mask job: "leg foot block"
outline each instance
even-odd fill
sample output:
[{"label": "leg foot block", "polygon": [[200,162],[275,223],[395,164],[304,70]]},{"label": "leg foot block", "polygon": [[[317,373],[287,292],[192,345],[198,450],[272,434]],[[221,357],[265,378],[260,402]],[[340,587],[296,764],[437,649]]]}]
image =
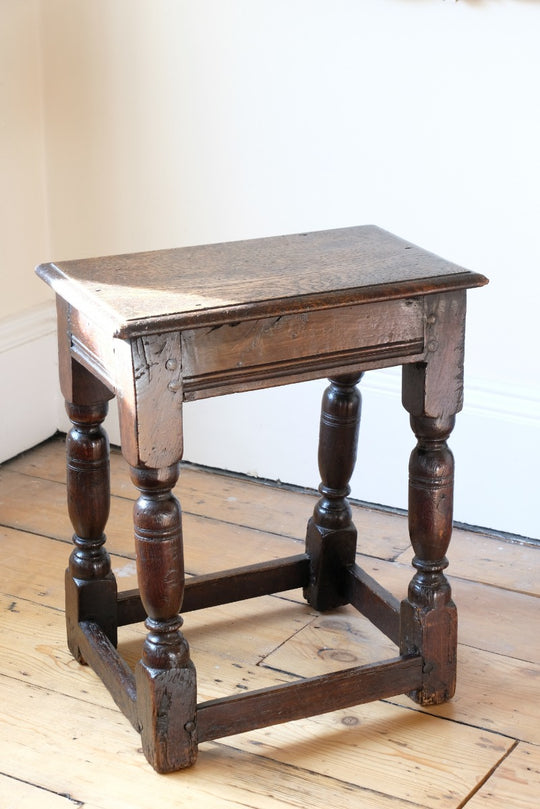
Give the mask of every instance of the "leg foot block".
[{"label": "leg foot block", "polygon": [[440,609],[418,608],[406,600],[402,602],[401,615],[401,654],[419,653],[423,659],[423,687],[412,692],[408,695],[416,702],[424,706],[441,704],[451,699],[455,692],[457,644],[457,611],[452,601]]},{"label": "leg foot block", "polygon": [[304,590],[304,597],[313,608],[319,611],[326,611],[349,603],[349,583],[348,568],[354,563],[356,548],[357,533],[354,526],[336,530],[329,530],[318,526],[312,518],[308,524],[306,540],[306,551],[310,559],[310,583]]},{"label": "leg foot block", "polygon": [[196,718],[196,677],[194,665],[190,662],[186,667],[166,669],[152,669],[141,661],[136,667],[137,707],[143,750],[147,759],[157,772],[166,773],[190,767],[197,758]]},{"label": "leg foot block", "polygon": [[67,569],[65,580],[65,598],[67,638],[68,646],[73,656],[81,663],[85,662],[80,651],[78,642],[79,626],[80,621],[88,621],[98,624],[113,645],[117,647],[117,587],[115,578],[112,572],[101,579],[86,580],[74,578]]}]

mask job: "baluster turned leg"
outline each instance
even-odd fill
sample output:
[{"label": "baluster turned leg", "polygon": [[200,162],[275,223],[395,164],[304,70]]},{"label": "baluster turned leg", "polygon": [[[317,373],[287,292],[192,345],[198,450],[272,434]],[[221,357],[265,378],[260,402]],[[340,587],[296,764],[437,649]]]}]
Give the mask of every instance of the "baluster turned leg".
[{"label": "baluster turned leg", "polygon": [[69,648],[76,659],[84,663],[77,643],[79,621],[92,621],[99,624],[112,643],[116,645],[117,633],[116,583],[111,570],[110,558],[104,546],[106,538],[104,532],[109,513],[110,501],[109,462],[109,446],[107,436],[101,425],[109,408],[107,402],[89,405],[66,404],[73,426],[67,437],[67,476],[68,510],[74,530],[73,542],[75,546],[71,554],[66,575],[66,617]]},{"label": "baluster turned leg", "polygon": [[345,569],[354,563],[357,532],[352,520],[352,512],[347,498],[350,492],[349,482],[355,467],[361,406],[361,396],[356,386],[363,374],[358,373],[332,378],[323,396],[320,427],[319,450],[319,466],[322,482],[319,488],[321,496],[308,523],[306,549],[311,561],[310,585],[305,589],[305,597],[316,610],[324,611],[348,603]]},{"label": "baluster turned leg", "polygon": [[411,424],[419,442],[411,455],[409,471],[409,527],[411,540],[415,554],[413,564],[417,571],[409,586],[408,599],[402,603],[402,629],[401,654],[420,653],[424,661],[424,679],[422,688],[409,695],[422,705],[438,704],[452,698],[455,688],[457,633],[457,610],[452,600],[450,586],[443,572],[448,563],[445,555],[451,539],[453,503],[453,456],[446,443],[455,421],[455,415],[439,419],[411,416]]},{"label": "baluster turned leg", "polygon": [[197,755],[195,716],[196,712],[196,684],[195,669],[190,659],[188,645],[180,630],[182,619],[178,614],[183,600],[184,578],[181,514],[179,503],[171,491],[179,476],[179,464],[163,469],[131,467],[132,480],[141,492],[134,508],[135,536],[138,574],[141,597],[148,616],[146,623],[148,634],[144,644],[142,659],[136,669],[137,703],[144,752],[150,762],[158,772],[168,772],[191,766]]}]

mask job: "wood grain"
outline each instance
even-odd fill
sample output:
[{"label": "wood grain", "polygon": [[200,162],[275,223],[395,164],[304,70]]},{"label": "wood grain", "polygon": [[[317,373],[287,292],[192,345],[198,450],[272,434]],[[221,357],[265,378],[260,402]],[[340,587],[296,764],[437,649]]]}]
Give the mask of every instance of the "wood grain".
[{"label": "wood grain", "polygon": [[[533,595],[538,593],[537,559],[538,548],[518,545],[466,531],[455,530],[452,541],[449,572],[456,599],[462,607],[460,618],[460,641],[499,654],[540,662],[540,641],[536,629],[538,599],[521,593],[519,582],[528,582]],[[213,475],[187,468],[181,475],[179,493],[184,507],[187,499],[190,509],[215,515],[212,520],[183,513],[187,571],[191,573],[210,573],[216,568],[205,548],[218,547],[224,567],[246,564],[289,555],[304,548],[285,536],[246,528],[237,522],[260,528],[276,521],[278,526],[290,520],[302,533],[316,496],[298,494],[252,482],[236,481],[230,476]],[[71,529],[65,507],[65,487],[29,473],[36,471],[40,476],[50,472],[55,480],[65,475],[63,443],[54,441],[36,451],[35,463],[25,455],[0,469],[0,511],[3,523],[16,529],[38,534],[42,532],[65,541],[54,548],[57,577],[49,576],[47,570],[26,573],[24,553],[10,531],[3,539],[10,551],[7,564],[12,567],[20,588],[28,588],[33,578],[37,592],[50,591],[59,607],[63,602],[63,573],[69,552]],[[356,508],[353,521],[362,528],[362,548],[370,551],[375,557],[359,556],[359,565],[397,597],[404,597],[412,569],[405,562],[412,557],[409,549],[400,558],[400,565],[387,562],[403,537],[402,549],[408,546],[406,517]],[[127,468],[118,453],[111,453],[113,490],[123,497],[113,497],[108,532],[108,548],[118,558],[112,559],[123,590],[135,586],[131,508],[137,492],[130,482]],[[48,565],[42,540],[33,552]],[[224,503],[226,523],[216,520],[220,503]],[[39,509],[26,509],[26,496],[40,504]],[[190,481],[182,500],[182,477]],[[207,547],[198,540],[205,535]],[[489,585],[475,584],[474,578]],[[514,630],[517,621],[521,632]],[[497,625],[497,634],[490,630]]]},{"label": "wood grain", "polygon": [[[320,612],[347,604],[351,592],[357,607],[364,601],[371,619],[399,641],[400,656],[416,660],[415,676],[405,683],[401,663],[357,670],[371,700],[405,691],[421,705],[441,704],[456,691],[457,613],[444,572],[452,529],[453,457],[445,444],[462,404],[466,290],[487,283],[485,278],[460,268],[373,226],[151,253],[42,265],[36,273],[55,290],[59,304],[59,340],[61,383],[72,428],[68,436],[68,510],[75,533],[66,580],[66,622],[69,649],[80,663],[87,661],[102,675],[106,669],[96,655],[99,649],[112,666],[105,680],[117,703],[140,730],[145,756],[158,773],[167,773],[192,765],[197,757],[196,677],[179,614],[183,602],[185,574],[181,508],[172,491],[178,480],[183,449],[182,406],[185,399],[254,389],[325,376],[331,381],[323,397],[319,445],[320,495],[307,528],[305,549],[310,575],[302,581],[305,599]],[[409,534],[415,553],[415,572],[399,612],[378,586],[371,600],[357,596],[371,588],[369,578],[349,580],[347,573],[355,559],[357,533],[347,498],[356,456],[360,403],[357,385],[365,369],[403,364],[403,398],[417,441],[409,466]],[[110,502],[109,445],[102,427],[112,389],[118,399],[122,451],[139,494],[133,512],[139,593],[121,596],[121,622],[139,621],[146,614],[147,635],[133,684],[115,651],[118,623],[117,588],[104,541]],[[245,699],[238,700],[240,725],[224,703],[201,714],[219,718],[206,723],[227,733],[250,726],[257,711],[267,725],[285,702],[287,719],[311,715],[326,701],[337,708],[351,703],[349,697],[331,701],[341,690],[335,673],[308,680],[298,692],[288,687],[260,696],[255,707]],[[235,577],[236,586],[250,585],[244,595],[253,595],[253,575]],[[218,603],[231,600],[220,578]],[[356,678],[343,674],[349,690]],[[275,589],[288,590],[289,577]],[[399,688],[389,682],[393,670]]]},{"label": "wood grain", "polygon": [[[307,518],[312,512],[318,496],[316,492],[291,491],[284,486],[267,485],[254,479],[238,478],[226,473],[210,473],[191,465],[182,464],[180,478],[174,492],[180,500],[184,515],[197,515],[263,531],[271,524],[276,537],[290,537],[304,542]],[[352,503],[353,519],[361,537],[363,552],[379,558],[393,559],[400,553],[408,550],[410,545],[405,518],[372,509],[357,507]],[[25,454],[10,462],[10,470],[63,484],[65,480],[65,453],[62,438],[37,448],[29,456]],[[129,478],[127,466],[118,449],[111,448],[111,490],[113,495],[134,500],[137,494]],[[11,496],[16,496],[17,483],[10,486]],[[62,503],[62,493],[55,497]],[[189,542],[189,530],[185,538]]]},{"label": "wood grain", "polygon": [[411,296],[443,290],[485,285],[485,279],[374,226],[363,226],[335,230],[99,258],[43,265],[36,271],[57,293],[83,312],[89,308],[121,338],[139,336],[148,332],[150,321],[154,328],[172,331],[176,328],[238,321],[247,315],[257,317],[275,315],[275,301],[281,298],[279,314],[284,315],[348,303]]},{"label": "wood grain", "polygon": [[78,804],[74,803],[69,795],[60,795],[16,778],[0,775],[0,798],[4,803],[6,809],[34,809],[38,806],[42,809],[74,809]]},{"label": "wood grain", "polygon": [[[263,531],[272,523],[276,543],[283,536],[303,542],[307,518],[313,510],[318,494],[314,492],[299,491],[217,471],[212,473],[189,464],[182,464],[179,482],[175,489],[176,496],[181,500],[184,516],[201,516]],[[502,538],[478,531],[454,527],[451,544],[449,571],[460,578],[540,597],[540,579],[536,572],[538,549],[533,543]],[[17,491],[21,492],[35,478],[65,484],[65,439],[60,436],[10,461],[9,467],[0,468],[0,507],[2,515],[6,515],[13,497],[13,514],[17,509]],[[413,554],[409,542],[406,516],[369,507],[358,507],[352,502],[353,519],[361,538],[360,553],[410,566]],[[116,497],[134,500],[138,494],[130,481],[128,467],[117,447],[111,447],[111,491]],[[50,488],[50,497],[64,510],[63,490]],[[26,481],[9,476],[12,471],[29,477]]]},{"label": "wood grain", "polygon": [[422,302],[413,299],[354,306],[343,309],[324,309],[319,311],[225,324],[209,328],[189,329],[182,332],[182,362],[185,388],[188,400],[214,394],[220,391],[246,389],[253,378],[253,386],[260,387],[262,382],[272,384],[329,375],[337,367],[342,373],[347,367],[356,368],[367,363],[379,366],[388,358],[402,357],[404,362],[422,356],[424,344],[424,314]]},{"label": "wood grain", "polygon": [[308,678],[278,686],[206,702],[199,705],[197,724],[200,741],[204,741],[253,730],[253,729],[301,719],[307,716],[318,715],[392,696],[418,687],[422,678],[422,659],[418,656],[391,659],[376,666],[357,667]]},{"label": "wood grain", "polygon": [[[195,768],[161,779],[149,770],[140,751],[140,741],[92,671],[75,663],[64,646],[63,573],[69,551],[70,528],[61,542],[45,535],[62,534],[65,505],[63,444],[55,441],[2,467],[0,493],[0,546],[3,562],[0,604],[0,686],[4,698],[0,707],[1,805],[42,805],[54,809],[83,803],[88,809],[145,808],[182,801],[209,809],[343,806],[348,809],[364,806],[376,809],[457,809],[461,806],[536,809],[538,792],[540,665],[537,634],[538,550],[466,532],[455,532],[456,554],[451,556],[452,586],[461,610],[457,696],[447,705],[422,710],[403,697],[231,737],[222,742],[207,742]],[[184,626],[198,671],[202,701],[284,682],[312,674],[389,656],[394,645],[349,606],[322,617],[288,597],[269,596],[188,614]],[[253,562],[248,537],[257,538],[261,558],[278,558],[299,546],[294,539],[260,530],[270,518],[282,519],[280,503],[300,528],[315,498],[191,469],[188,496],[194,510],[192,527],[217,526],[206,534],[207,549],[220,554],[230,544],[232,564]],[[398,596],[411,576],[406,553],[398,564],[384,557],[403,529],[403,517],[365,510],[365,545],[380,532],[392,540],[379,546],[384,558],[357,556],[360,566]],[[122,461],[113,457],[113,516],[109,524],[110,540],[129,555],[132,537],[125,524],[135,496]],[[139,658],[145,629],[136,624],[120,629],[120,647],[130,666]],[[121,585],[134,586],[134,566],[130,556],[112,556]],[[197,537],[190,548],[201,572],[215,568],[196,550]],[[220,523],[215,510],[220,498],[236,497]],[[31,492],[32,509],[19,493]],[[520,591],[519,579],[529,583]],[[207,506],[212,519],[202,516]]]},{"label": "wood grain", "polygon": [[[517,738],[536,744],[540,744],[540,662],[533,663],[463,645],[458,645],[458,683],[455,697],[445,705],[424,708],[431,714],[478,727],[497,730],[510,737]],[[326,616],[321,616],[308,624],[283,646],[278,648],[265,658],[264,665],[277,671],[287,671],[290,675],[309,676],[314,671],[335,671],[347,666],[356,666],[363,663],[387,659],[396,647],[368,622],[349,608]],[[389,701],[411,708],[411,701],[405,696],[391,697]],[[519,683],[519,703],[516,705],[516,683]],[[527,705],[527,711],[519,711],[520,704]]]},{"label": "wood grain", "polygon": [[[398,806],[407,806],[408,802],[436,809],[447,807],[457,808],[470,792],[471,784],[477,784],[486,771],[486,766],[494,768],[512,746],[511,740],[462,726],[424,715],[424,722],[417,712],[397,713],[403,710],[386,703],[375,704],[338,711],[330,716],[330,723],[325,722],[323,717],[313,717],[311,726],[304,723],[291,723],[233,738],[232,742],[245,750],[256,749],[260,754],[285,763],[293,757],[298,766],[309,766],[317,749],[317,771],[362,785],[376,792],[380,790],[394,798]],[[313,725],[326,728],[324,738],[308,736]]]},{"label": "wood grain", "polygon": [[467,805],[472,809],[522,809],[537,809],[540,792],[540,748],[525,744],[519,744],[504,761],[494,774],[472,799]]},{"label": "wood grain", "polygon": [[[355,807],[364,797],[378,807],[391,806],[390,799],[406,801],[415,806],[454,809],[487,769],[491,769],[510,747],[510,742],[496,736],[489,738],[482,731],[456,726],[452,734],[448,723],[382,703],[333,716],[330,726],[310,719],[274,728],[266,733],[259,731],[210,748],[214,752],[205,764],[206,754],[194,769],[159,779],[148,768],[138,748],[138,737],[126,721],[115,721],[115,711],[89,705],[82,712],[75,701],[47,690],[36,692],[30,684],[4,678],[3,689],[7,703],[3,715],[7,734],[0,738],[0,751],[6,775],[23,770],[32,773],[33,782],[50,790],[67,792],[78,799],[110,808],[136,806],[149,809],[159,801],[170,803],[180,792],[183,800],[200,800],[209,807],[248,806],[255,807],[279,806],[269,780],[264,778],[264,768],[272,766],[276,784],[290,777],[297,790],[304,786],[304,802],[313,780],[327,779],[326,799],[331,806],[336,797],[348,792],[347,807]],[[61,747],[70,766],[51,766],[46,753],[55,750],[58,757],[58,741],[64,739]],[[112,758],[104,749],[104,726],[107,730],[107,744],[118,752]],[[286,786],[278,786],[281,804],[286,806]],[[435,788],[439,778],[445,778],[445,790]],[[456,766],[448,764],[449,747]],[[39,694],[39,716],[34,708]],[[231,759],[235,762],[230,770],[226,763]]]}]

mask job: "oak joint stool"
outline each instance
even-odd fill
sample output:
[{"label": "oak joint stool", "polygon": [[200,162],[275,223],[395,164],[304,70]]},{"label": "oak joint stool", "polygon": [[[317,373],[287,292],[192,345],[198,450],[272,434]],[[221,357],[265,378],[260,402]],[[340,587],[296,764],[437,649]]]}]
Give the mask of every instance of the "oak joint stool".
[{"label": "oak joint stool", "polygon": [[[442,703],[454,693],[457,637],[456,610],[444,572],[452,528],[453,458],[446,442],[462,404],[463,358],[466,290],[488,283],[483,276],[465,270],[376,227],[368,226],[41,265],[36,272],[57,292],[60,382],[73,426],[67,438],[68,508],[74,531],[74,545],[66,575],[66,613],[68,644],[75,658],[91,665],[141,736],[144,752],[156,770],[164,773],[191,766],[203,741],[405,693],[423,705]],[[319,443],[320,497],[307,528],[305,553],[185,580],[180,505],[171,491],[177,482],[182,451],[182,402],[323,377],[331,379],[323,398]],[[320,612],[351,603],[395,643],[399,651],[393,659],[197,704],[196,675],[178,613],[289,590],[302,587],[307,601]],[[355,564],[356,534],[347,497],[355,461],[360,411],[359,380],[366,369],[402,365],[402,399],[417,439],[409,470],[409,529],[416,571],[402,604]],[[118,593],[104,539],[110,499],[108,440],[102,425],[113,396],[118,400],[122,451],[140,494],[134,508],[134,529],[139,589]],[[148,633],[134,674],[117,652],[117,627],[145,620]]]}]

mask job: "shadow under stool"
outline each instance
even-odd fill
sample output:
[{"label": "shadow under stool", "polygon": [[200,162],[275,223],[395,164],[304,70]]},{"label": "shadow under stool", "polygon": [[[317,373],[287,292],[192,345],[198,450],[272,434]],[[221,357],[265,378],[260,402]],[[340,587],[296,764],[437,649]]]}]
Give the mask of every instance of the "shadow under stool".
[{"label": "shadow under stool", "polygon": [[[466,289],[485,285],[485,278],[446,261],[376,227],[368,226],[40,265],[37,272],[57,293],[60,383],[73,426],[67,438],[68,507],[75,534],[66,579],[66,616],[69,647],[76,658],[91,665],[141,736],[145,755],[159,773],[191,766],[203,741],[405,693],[423,705],[442,703],[454,693],[457,637],[456,610],[444,572],[452,527],[453,459],[446,443],[462,401]],[[320,498],[307,525],[305,553],[185,580],[180,506],[171,491],[177,482],[182,451],[182,402],[323,377],[331,381],[323,397],[319,442]],[[350,603],[397,644],[395,658],[197,704],[196,672],[181,630],[183,612],[302,587],[308,603],[319,612]],[[409,467],[409,532],[415,555],[408,597],[401,603],[355,564],[356,534],[347,497],[355,461],[360,411],[359,380],[365,370],[402,365],[402,399],[417,439]],[[122,450],[140,494],[133,510],[139,589],[118,593],[104,539],[110,499],[108,441],[102,424],[112,397],[117,396]],[[148,633],[134,674],[117,652],[117,627],[145,620]]]}]

